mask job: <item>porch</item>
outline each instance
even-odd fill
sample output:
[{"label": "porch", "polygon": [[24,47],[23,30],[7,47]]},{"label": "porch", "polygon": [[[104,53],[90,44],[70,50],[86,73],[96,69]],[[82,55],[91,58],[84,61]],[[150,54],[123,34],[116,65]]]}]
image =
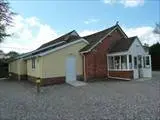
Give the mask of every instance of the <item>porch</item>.
[{"label": "porch", "polygon": [[141,78],[146,77],[151,77],[151,59],[150,55],[134,55],[123,53],[119,53],[121,54],[109,54],[107,55],[108,71],[108,77],[110,78],[114,78],[128,80]]}]

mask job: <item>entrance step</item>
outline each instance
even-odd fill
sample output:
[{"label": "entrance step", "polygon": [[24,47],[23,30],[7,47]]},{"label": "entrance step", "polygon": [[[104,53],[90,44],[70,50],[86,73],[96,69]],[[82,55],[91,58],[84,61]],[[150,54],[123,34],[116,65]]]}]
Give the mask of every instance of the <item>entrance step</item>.
[{"label": "entrance step", "polygon": [[78,80],[74,81],[68,81],[67,83],[75,87],[83,86],[87,85],[87,83],[80,81],[76,81]]},{"label": "entrance step", "polygon": [[151,78],[138,78],[140,79],[136,79],[136,81],[142,81],[151,80]]}]

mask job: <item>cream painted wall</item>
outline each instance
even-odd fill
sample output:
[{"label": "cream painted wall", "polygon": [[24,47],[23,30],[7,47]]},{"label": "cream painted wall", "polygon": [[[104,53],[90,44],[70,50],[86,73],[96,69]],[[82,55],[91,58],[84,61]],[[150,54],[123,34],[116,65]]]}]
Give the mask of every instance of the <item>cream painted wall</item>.
[{"label": "cream painted wall", "polygon": [[33,77],[48,78],[52,77],[56,77],[65,76],[65,61],[67,57],[68,56],[72,54],[73,55],[75,55],[76,59],[76,65],[77,75],[82,75],[83,73],[83,64],[82,57],[78,51],[88,44],[83,41],[81,41],[72,45],[56,51],[47,55],[40,57],[35,58],[35,67],[33,70],[32,65],[32,59],[29,59],[25,61],[21,59],[19,59],[10,63],[9,66],[9,71],[15,73],[22,75],[26,75],[26,74]]},{"label": "cream painted wall", "polygon": [[22,60],[23,59],[19,59],[14,61],[10,63],[9,64],[9,72],[15,73],[21,75],[26,75],[27,71],[26,66],[27,68],[26,63],[26,61]]},{"label": "cream painted wall", "polygon": [[26,61],[22,60],[20,60],[19,63],[19,71],[20,75],[26,75],[27,73],[27,65]]},{"label": "cream painted wall", "polygon": [[9,72],[15,73],[18,74],[18,60],[16,60],[14,61],[9,63]]},{"label": "cream painted wall", "polygon": [[56,51],[45,56],[43,56],[42,77],[43,78],[47,78],[56,77],[65,76],[65,68],[66,70],[65,66],[66,66],[65,64],[67,56],[72,55],[74,55],[76,58],[76,69],[77,75],[82,75],[83,73],[83,64],[82,57],[78,51],[88,44],[83,41],[80,42],[76,43],[72,45]]},{"label": "cream painted wall", "polygon": [[32,68],[32,59],[27,60],[27,75],[34,77],[42,77],[42,73],[41,75],[42,71],[42,62],[43,58],[42,57],[38,57],[36,58],[35,59],[35,68]]}]

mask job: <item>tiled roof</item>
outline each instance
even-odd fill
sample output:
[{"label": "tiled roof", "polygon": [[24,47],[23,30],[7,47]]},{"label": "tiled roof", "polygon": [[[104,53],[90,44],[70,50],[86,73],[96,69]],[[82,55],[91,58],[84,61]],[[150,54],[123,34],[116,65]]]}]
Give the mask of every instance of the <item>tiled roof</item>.
[{"label": "tiled roof", "polygon": [[[62,41],[69,42],[71,41],[69,40],[77,39],[81,38],[80,37],[75,30],[72,31],[64,35],[59,37],[59,38],[53,40],[42,45],[37,49],[39,49],[50,46],[51,45],[55,44]],[[71,35],[72,33],[76,33],[76,35]]]},{"label": "tiled roof", "polygon": [[98,42],[104,37],[106,36],[104,35],[106,35],[114,29],[117,25],[116,25],[114,26],[113,26],[109,28],[104,30],[90,35],[84,37],[82,37],[90,43],[79,51],[81,52],[89,50],[93,45],[94,45]]},{"label": "tiled roof", "polygon": [[126,51],[129,49],[133,42],[137,37],[138,36],[133,36],[135,37],[126,38],[122,38],[122,39],[117,41],[115,45],[109,50],[109,53],[121,52]]},{"label": "tiled roof", "polygon": [[61,46],[69,43],[79,39],[81,38],[77,33],[75,30],[72,31],[56,39],[42,45],[37,49],[33,51],[29,52],[19,56],[14,59],[12,60],[14,60],[18,59],[22,57],[23,58],[25,58],[29,56],[35,55],[39,53],[45,52],[49,50],[53,49],[57,47],[60,47]]}]

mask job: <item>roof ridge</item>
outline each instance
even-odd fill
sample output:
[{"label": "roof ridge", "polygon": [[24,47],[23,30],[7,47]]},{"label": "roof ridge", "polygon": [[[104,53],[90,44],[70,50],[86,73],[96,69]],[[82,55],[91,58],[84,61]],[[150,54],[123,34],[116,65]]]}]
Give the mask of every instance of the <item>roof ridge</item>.
[{"label": "roof ridge", "polygon": [[[36,49],[40,49],[44,46],[48,44],[53,42],[54,41],[69,35],[70,34],[74,32],[76,32],[78,36],[79,36],[79,35],[76,30],[73,30],[69,32],[60,36],[59,37],[52,40],[43,44],[39,47]],[[64,41],[66,40],[61,40]]]},{"label": "roof ridge", "polygon": [[139,36],[131,36],[133,37],[127,37],[130,39],[131,38],[135,38]]},{"label": "roof ridge", "polygon": [[83,38],[86,37],[88,37],[99,33],[110,29],[116,27],[118,25],[113,25],[115,26],[112,26],[103,30],[99,31],[89,35],[83,36]]},{"label": "roof ridge", "polygon": [[137,39],[137,36],[132,36],[134,37],[125,38],[121,38],[121,39],[116,41],[116,42],[111,48],[109,51],[109,53],[122,52],[127,51],[130,47],[134,41],[136,37]]}]

